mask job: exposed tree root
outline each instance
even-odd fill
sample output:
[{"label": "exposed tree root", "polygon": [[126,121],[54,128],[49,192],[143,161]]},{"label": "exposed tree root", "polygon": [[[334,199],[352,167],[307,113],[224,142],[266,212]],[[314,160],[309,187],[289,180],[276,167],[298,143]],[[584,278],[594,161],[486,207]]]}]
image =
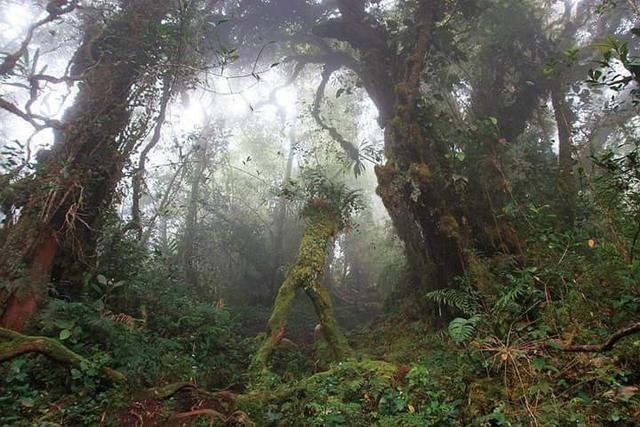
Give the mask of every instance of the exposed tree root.
[{"label": "exposed tree root", "polygon": [[[53,339],[47,337],[29,336],[4,328],[0,328],[0,363],[11,360],[22,355],[30,353],[39,353],[59,363],[66,365],[79,367],[83,365],[93,366],[92,362],[67,348]],[[111,368],[105,367],[100,369],[103,375],[111,381],[115,383],[124,383],[128,380],[125,375]]]},{"label": "exposed tree root", "polygon": [[556,341],[549,343],[545,343],[542,347],[547,350],[555,350],[567,352],[591,352],[598,353],[611,351],[614,347],[616,343],[625,337],[640,332],[640,321],[629,325],[613,333],[604,343],[598,344],[566,344]]},{"label": "exposed tree root", "polygon": [[206,417],[211,419],[211,425],[256,426],[246,413],[236,408],[236,400],[237,396],[233,393],[228,391],[217,391],[213,392],[202,389],[192,383],[186,382],[180,382],[159,387],[151,388],[140,392],[135,396],[135,400],[165,400],[174,396],[179,393],[184,393],[189,395],[199,402],[198,406],[203,403],[215,406],[212,408],[193,406],[190,411],[176,413],[172,414],[167,421],[167,425],[178,425],[177,423],[186,421],[191,418]]},{"label": "exposed tree root", "polygon": [[189,382],[178,382],[162,386],[151,388],[141,391],[134,396],[136,400],[152,399],[161,400],[168,399],[181,392],[188,392],[203,397],[226,400],[232,400],[234,395],[234,394],[228,391],[223,391],[211,392],[198,387],[194,384]]}]

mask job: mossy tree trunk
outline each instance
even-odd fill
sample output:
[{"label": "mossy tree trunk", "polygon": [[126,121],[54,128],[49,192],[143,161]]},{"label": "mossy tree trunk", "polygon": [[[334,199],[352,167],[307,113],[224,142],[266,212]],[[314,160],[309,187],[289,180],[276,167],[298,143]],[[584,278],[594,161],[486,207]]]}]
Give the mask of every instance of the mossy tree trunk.
[{"label": "mossy tree trunk", "polygon": [[389,47],[387,41],[390,36],[383,27],[372,25],[367,18],[364,4],[346,1],[338,2],[342,17],[331,19],[316,26],[313,31],[318,36],[343,40],[360,52],[361,77],[365,88],[378,108],[380,125],[385,129],[385,151],[387,163],[376,168],[379,185],[377,191],[392,219],[399,237],[403,240],[411,270],[417,286],[432,289],[452,286],[454,277],[464,273],[464,256],[468,253],[469,235],[460,205],[460,199],[447,181],[450,172],[447,168],[446,147],[425,133],[425,126],[432,120],[418,107],[422,74],[426,64],[434,30],[440,11],[439,2],[431,1],[418,2],[415,10],[416,32],[413,45],[406,56],[398,57]]},{"label": "mossy tree trunk", "polygon": [[320,283],[327,259],[327,249],[331,245],[340,230],[339,217],[332,209],[319,207],[315,213],[309,217],[303,236],[297,260],[278,292],[276,298],[271,316],[268,322],[269,331],[267,337],[256,354],[256,361],[260,367],[266,367],[271,355],[285,335],[288,318],[298,290],[303,290],[311,300],[320,323],[323,335],[335,359],[339,360],[350,354],[351,350],[335,319],[329,293]]},{"label": "mossy tree trunk", "polygon": [[424,125],[431,118],[424,116],[418,105],[422,73],[424,69],[434,27],[437,20],[437,8],[432,4],[424,4],[418,7],[418,18],[422,23],[419,27],[415,43],[396,85],[396,100],[393,117],[388,123],[385,134],[385,149],[388,160],[385,165],[375,168],[379,185],[377,191],[389,213],[400,236],[406,243],[408,258],[418,282],[423,288],[434,289],[453,286],[455,277],[464,274],[467,254],[469,250],[469,231],[462,219],[463,215],[459,198],[452,186],[447,182],[448,174],[445,146],[429,139]]},{"label": "mossy tree trunk", "polygon": [[[456,286],[455,278],[467,274],[476,252],[489,253],[498,246],[488,239],[486,213],[501,208],[500,203],[494,203],[482,193],[471,202],[468,192],[457,187],[456,179],[463,178],[468,181],[468,187],[482,188],[481,178],[470,173],[462,177],[451,159],[453,142],[446,139],[452,134],[450,123],[444,124],[437,111],[432,111],[429,100],[422,94],[424,73],[429,60],[430,51],[436,47],[437,24],[446,9],[445,3],[432,0],[417,1],[412,15],[415,22],[415,35],[412,39],[413,44],[403,50],[403,55],[399,55],[392,49],[391,36],[383,26],[375,24],[375,19],[368,19],[365,2],[337,1],[341,16],[317,24],[313,31],[316,36],[344,41],[359,52],[359,65],[356,69],[365,89],[377,107],[379,114],[379,122],[384,131],[386,164],[376,167],[378,182],[377,192],[384,204],[404,245],[414,282],[417,288],[429,290]],[[526,120],[510,126],[514,133],[525,127]],[[508,246],[517,248],[517,239],[509,238]],[[502,235],[511,234],[512,229],[506,223]],[[499,157],[500,143],[495,141],[495,157]],[[522,95],[530,98],[530,90]]]},{"label": "mossy tree trunk", "polygon": [[125,163],[137,142],[134,136],[122,137],[131,117],[131,91],[148,66],[158,60],[157,46],[152,37],[155,28],[170,9],[172,1],[136,0],[126,2],[123,11],[114,16],[104,29],[88,31],[82,44],[75,56],[71,74],[80,78],[79,91],[73,106],[65,113],[62,129],[58,130],[52,150],[40,161],[26,201],[17,224],[11,228],[0,250],[0,302],[4,305],[0,325],[20,331],[37,310],[38,303],[47,292],[46,284],[52,280],[52,274],[59,283],[81,283],[81,276],[91,262],[104,213],[110,206]]}]

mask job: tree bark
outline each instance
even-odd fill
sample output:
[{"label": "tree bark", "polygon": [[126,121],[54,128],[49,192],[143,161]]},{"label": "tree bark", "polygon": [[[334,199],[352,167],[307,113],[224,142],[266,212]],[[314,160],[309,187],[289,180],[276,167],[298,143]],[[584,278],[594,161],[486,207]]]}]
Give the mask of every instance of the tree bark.
[{"label": "tree bark", "polygon": [[379,185],[377,191],[391,216],[399,235],[405,243],[409,262],[416,282],[424,288],[431,289],[454,286],[454,278],[465,273],[465,259],[469,245],[468,231],[460,210],[458,197],[445,182],[448,172],[443,150],[435,141],[429,141],[423,126],[425,118],[420,116],[417,104],[420,93],[421,75],[426,63],[430,42],[436,19],[436,5],[432,2],[422,2],[417,10],[418,33],[415,43],[396,85],[395,115],[387,124],[385,132],[385,151],[388,159],[386,165],[375,168]]},{"label": "tree bark", "polygon": [[[415,24],[415,34],[412,45],[404,48],[404,55],[397,55],[385,29],[364,15],[359,7],[354,9],[355,1],[338,2],[341,18],[332,18],[316,26],[314,34],[347,42],[359,52],[360,64],[358,75],[370,97],[378,108],[380,125],[385,129],[385,146],[386,164],[376,167],[378,182],[377,192],[384,204],[405,247],[408,260],[415,284],[423,289],[436,289],[456,286],[454,278],[464,275],[473,261],[477,240],[483,241],[482,233],[478,238],[472,219],[478,210],[490,212],[490,202],[479,196],[472,205],[463,194],[455,188],[456,171],[448,158],[447,141],[443,141],[428,127],[438,121],[427,109],[419,106],[422,79],[437,22],[442,10],[442,3],[431,0],[417,2],[413,17]],[[522,82],[528,104],[535,105],[536,95],[525,89],[530,86]],[[524,128],[527,120],[519,120],[510,127],[512,133]],[[469,181],[481,178],[468,176]]]},{"label": "tree bark", "polygon": [[636,322],[630,324],[625,327],[618,330],[608,337],[606,341],[600,344],[565,344],[558,341],[554,341],[542,344],[542,348],[550,351],[557,350],[565,352],[575,352],[598,353],[607,352],[613,349],[617,342],[626,337],[640,332],[640,322]]},{"label": "tree bark", "polygon": [[[284,197],[280,199],[274,223],[273,248],[272,276],[271,279],[270,290],[275,291],[278,282],[281,277],[281,270],[284,260],[284,244],[288,202]],[[281,184],[286,185],[290,180],[292,175],[293,163],[295,156],[294,148],[296,141],[297,118],[294,117],[289,129],[288,140],[287,163],[286,161],[285,172]]]},{"label": "tree bark", "polygon": [[183,248],[181,258],[186,282],[197,289],[199,286],[199,276],[196,265],[197,261],[197,255],[196,240],[198,221],[198,209],[201,196],[200,189],[208,163],[209,134],[205,131],[201,137],[196,148],[196,161],[192,170],[191,185],[188,202],[183,241]]},{"label": "tree bark", "polygon": [[[88,32],[74,59],[72,74],[83,76],[74,105],[65,113],[62,129],[57,132],[52,150],[44,161],[40,162],[28,201],[22,209],[18,222],[9,233],[0,253],[0,277],[4,283],[3,290],[5,306],[0,325],[20,331],[36,312],[38,303],[47,292],[46,286],[52,274],[62,283],[81,283],[82,273],[91,262],[104,211],[109,208],[124,166],[135,143],[117,138],[129,123],[131,114],[130,101],[131,90],[147,66],[157,59],[149,36],[170,9],[171,1],[134,0],[126,2],[123,11],[114,17],[106,28],[96,34]],[[19,280],[26,276],[33,287],[20,289]]]},{"label": "tree bark", "polygon": [[[438,11],[437,1],[419,2],[415,15],[417,30],[414,45],[403,63],[391,52],[387,42],[389,38],[384,29],[373,25],[343,2],[339,3],[342,16],[320,24],[313,30],[316,35],[345,41],[360,52],[361,69],[359,74],[365,88],[379,110],[379,123],[385,130],[385,152],[387,159],[386,165],[376,167],[378,182],[377,192],[391,217],[399,236],[403,240],[408,259],[416,284],[430,288],[451,286],[454,277],[462,273],[464,269],[461,255],[462,221],[453,214],[447,206],[456,206],[456,199],[450,194],[444,194],[445,184],[435,181],[438,174],[444,174],[438,157],[442,155],[441,150],[435,143],[427,141],[422,129],[423,119],[417,110],[417,102],[420,95],[421,74],[425,66]],[[421,192],[416,198],[416,186]]]},{"label": "tree bark", "polygon": [[575,199],[577,194],[576,182],[573,169],[574,165],[573,152],[574,148],[573,143],[573,135],[572,127],[573,121],[571,109],[566,99],[566,92],[564,88],[562,75],[561,74],[556,77],[552,83],[551,96],[555,120],[557,124],[559,149],[558,153],[559,175],[559,188],[562,194],[562,205],[564,212],[564,218],[569,224],[573,223],[575,216],[576,203]]}]

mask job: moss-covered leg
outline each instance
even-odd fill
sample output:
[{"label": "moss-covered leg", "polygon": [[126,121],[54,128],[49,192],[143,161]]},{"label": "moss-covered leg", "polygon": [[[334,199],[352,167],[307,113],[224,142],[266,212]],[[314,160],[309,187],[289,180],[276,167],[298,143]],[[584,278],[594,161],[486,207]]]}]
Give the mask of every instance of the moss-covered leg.
[{"label": "moss-covered leg", "polygon": [[279,289],[271,316],[268,322],[269,330],[268,336],[262,344],[256,355],[255,362],[262,367],[266,367],[269,357],[282,339],[284,335],[289,314],[292,308],[298,287],[294,279],[295,275],[291,275],[283,284]]},{"label": "moss-covered leg", "polygon": [[305,292],[312,302],[316,313],[319,319],[323,335],[326,340],[329,347],[335,360],[340,360],[350,355],[352,351],[345,337],[340,330],[335,319],[330,295],[326,289],[322,286],[320,282],[317,282],[312,285],[305,288]]},{"label": "moss-covered leg", "polygon": [[268,360],[276,347],[284,336],[288,316],[291,310],[297,289],[305,289],[315,283],[322,274],[325,265],[327,253],[327,247],[337,233],[338,228],[336,216],[320,213],[315,215],[306,226],[300,247],[298,259],[278,292],[272,313],[268,323],[269,329],[269,334],[256,354],[255,363],[262,368],[266,368]]}]

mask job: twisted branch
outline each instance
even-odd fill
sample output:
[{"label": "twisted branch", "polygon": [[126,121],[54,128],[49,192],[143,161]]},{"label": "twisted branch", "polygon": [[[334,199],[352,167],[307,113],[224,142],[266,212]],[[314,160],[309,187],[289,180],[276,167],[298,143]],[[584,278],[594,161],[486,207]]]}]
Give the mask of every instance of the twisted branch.
[{"label": "twisted branch", "polygon": [[0,108],[21,118],[29,123],[37,130],[41,130],[45,128],[63,129],[63,125],[60,121],[48,118],[44,116],[23,111],[15,105],[5,99],[0,97]]},{"label": "twisted branch", "polygon": [[[44,25],[57,19],[62,15],[69,13],[78,7],[78,0],[72,0],[65,6],[47,7],[47,11],[49,14],[44,18],[32,25],[29,29],[26,36],[18,50],[12,54],[9,54],[0,65],[0,75],[12,74],[20,58],[25,54],[32,39],[36,29]],[[50,2],[51,4],[55,2]]]},{"label": "twisted branch", "polygon": [[617,342],[626,337],[640,332],[640,322],[635,322],[615,332],[604,342],[600,344],[564,344],[557,341],[553,341],[543,344],[542,348],[549,351],[556,350],[567,352],[586,352],[599,353],[611,351]]}]

